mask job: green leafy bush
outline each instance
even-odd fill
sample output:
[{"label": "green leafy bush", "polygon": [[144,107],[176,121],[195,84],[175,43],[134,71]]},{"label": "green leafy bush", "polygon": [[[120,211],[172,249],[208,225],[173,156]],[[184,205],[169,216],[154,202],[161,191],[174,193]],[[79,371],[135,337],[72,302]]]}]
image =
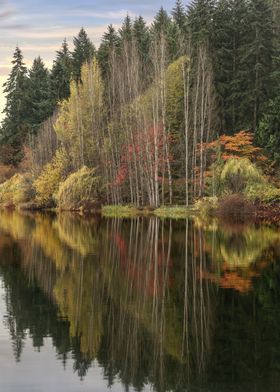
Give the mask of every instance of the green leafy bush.
[{"label": "green leafy bush", "polygon": [[214,196],[215,197],[205,197],[196,201],[194,207],[195,210],[198,211],[201,216],[206,216],[210,215],[214,212],[218,205],[218,198]]},{"label": "green leafy bush", "polygon": [[261,184],[265,182],[264,178],[261,174],[256,166],[247,158],[243,159],[238,159],[232,158],[227,161],[224,166],[220,176],[220,180],[222,185],[223,193],[228,194],[243,193],[247,187],[257,184]]},{"label": "green leafy bush", "polygon": [[280,202],[280,189],[277,188],[270,184],[266,183],[262,183],[260,184],[256,184],[248,185],[246,188],[246,195],[250,201],[258,201],[263,203]]}]

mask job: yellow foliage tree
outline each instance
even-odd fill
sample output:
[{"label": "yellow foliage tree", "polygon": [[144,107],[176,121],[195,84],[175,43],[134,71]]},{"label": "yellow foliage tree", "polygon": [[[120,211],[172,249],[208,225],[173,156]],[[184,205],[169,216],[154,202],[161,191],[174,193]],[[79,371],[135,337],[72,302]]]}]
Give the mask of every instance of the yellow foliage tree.
[{"label": "yellow foliage tree", "polygon": [[86,167],[82,167],[78,172],[73,173],[60,185],[57,197],[58,201],[58,205],[60,209],[67,210],[76,210],[83,207],[84,203],[93,202],[99,201],[98,200],[100,189],[100,178],[95,175],[95,169],[90,169]]},{"label": "yellow foliage tree", "polygon": [[72,81],[70,87],[71,94],[69,99],[61,103],[58,118],[55,126],[55,130],[59,139],[69,154],[75,168],[78,169],[85,165],[91,167],[96,165],[100,149],[101,137],[100,133],[104,110],[103,95],[104,88],[99,67],[96,58],[90,63],[85,63],[82,68],[81,73],[81,82],[79,83]]},{"label": "yellow foliage tree", "polygon": [[36,201],[42,204],[53,205],[56,199],[56,194],[58,190],[60,183],[64,181],[67,176],[69,172],[70,163],[68,155],[64,149],[58,149],[55,156],[52,161],[45,166],[42,171],[39,177],[35,180],[34,185],[36,193]]}]

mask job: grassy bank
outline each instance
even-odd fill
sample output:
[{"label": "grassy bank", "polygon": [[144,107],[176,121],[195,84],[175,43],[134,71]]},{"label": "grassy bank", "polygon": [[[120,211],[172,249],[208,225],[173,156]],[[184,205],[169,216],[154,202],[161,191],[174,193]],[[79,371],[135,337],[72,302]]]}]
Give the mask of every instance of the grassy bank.
[{"label": "grassy bank", "polygon": [[117,217],[126,218],[138,216],[148,216],[152,215],[157,216],[161,218],[184,219],[189,217],[194,214],[193,208],[187,208],[183,206],[163,206],[156,209],[149,207],[137,207],[128,205],[124,206],[118,205],[114,206],[108,205],[110,206],[102,206],[102,215],[105,217]]},{"label": "grassy bank", "polygon": [[131,205],[106,205],[108,206],[103,206],[101,212],[103,217],[115,217],[126,218],[140,216],[146,216],[157,215],[157,209],[148,206],[144,207],[139,207]]},{"label": "grassy bank", "polygon": [[185,219],[190,217],[194,215],[195,211],[193,207],[177,206],[162,206],[154,211],[155,215],[161,218],[180,219]]}]

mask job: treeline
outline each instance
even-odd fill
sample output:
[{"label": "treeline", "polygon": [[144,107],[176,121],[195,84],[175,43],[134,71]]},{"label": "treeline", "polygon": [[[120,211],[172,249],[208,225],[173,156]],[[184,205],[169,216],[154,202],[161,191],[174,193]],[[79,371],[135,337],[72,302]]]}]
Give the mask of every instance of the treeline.
[{"label": "treeline", "polygon": [[19,166],[32,173],[36,198],[46,204],[58,203],[58,194],[70,192],[59,189],[70,173],[75,173],[76,196],[72,197],[74,204],[80,199],[96,198],[109,204],[153,205],[183,203],[188,204],[205,193],[206,180],[211,162],[206,145],[220,134],[232,135],[242,129],[254,131],[255,142],[265,148],[272,158],[278,160],[280,115],[278,110],[280,99],[279,80],[280,39],[279,4],[272,0],[195,0],[187,8],[178,0],[170,16],[162,7],[149,27],[141,16],[132,21],[128,15],[118,31],[111,25],[103,36],[98,50],[94,47],[83,28],[74,40],[74,51],[70,51],[65,41],[58,53],[50,72],[38,57],[29,71],[25,67],[20,49],[16,49],[11,74],[5,86],[7,102],[1,133],[1,159],[3,164]]}]

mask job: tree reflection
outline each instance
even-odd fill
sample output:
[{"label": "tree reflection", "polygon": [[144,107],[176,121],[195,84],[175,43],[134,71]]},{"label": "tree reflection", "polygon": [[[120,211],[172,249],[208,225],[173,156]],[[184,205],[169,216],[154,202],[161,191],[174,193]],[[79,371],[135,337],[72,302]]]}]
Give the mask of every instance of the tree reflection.
[{"label": "tree reflection", "polygon": [[[220,227],[214,222],[205,225],[200,222],[161,220],[154,218],[115,219],[99,220],[65,214],[58,216],[36,214],[24,215],[8,212],[0,212],[0,272],[5,283],[7,310],[6,324],[10,331],[16,360],[20,360],[26,337],[32,337],[34,347],[39,349],[43,346],[45,337],[50,336],[64,366],[70,357],[74,359],[74,371],[83,379],[94,360],[104,368],[104,376],[111,386],[119,377],[127,390],[131,386],[140,391],[149,383],[155,391],[181,390],[191,385],[220,377],[221,366],[225,366],[224,378],[229,379],[234,367],[235,378],[241,380],[249,374],[244,374],[238,361],[240,357],[253,374],[258,369],[252,367],[250,345],[244,345],[242,331],[248,340],[253,327],[260,333],[269,334],[267,330],[261,332],[258,328],[264,328],[264,320],[270,313],[264,310],[279,303],[280,294],[276,281],[278,270],[276,247],[280,238],[278,231],[268,228],[245,227],[239,228]],[[230,348],[237,336],[241,337],[239,347]],[[276,328],[275,320],[280,321],[280,316],[271,318],[270,328]],[[261,322],[251,324],[257,313]],[[266,377],[269,373],[269,363],[266,372],[259,373]],[[261,345],[261,349],[264,353],[267,349]],[[279,360],[275,352],[274,359]]]}]

